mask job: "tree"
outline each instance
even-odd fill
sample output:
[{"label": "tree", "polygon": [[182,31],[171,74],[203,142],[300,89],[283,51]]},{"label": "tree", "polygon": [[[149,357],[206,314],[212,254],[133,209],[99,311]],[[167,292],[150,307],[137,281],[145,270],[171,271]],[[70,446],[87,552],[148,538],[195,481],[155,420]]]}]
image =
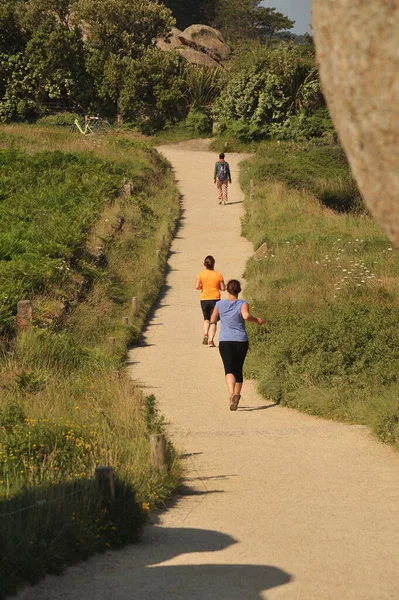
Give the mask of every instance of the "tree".
[{"label": "tree", "polygon": [[272,37],[275,32],[290,30],[295,23],[281,13],[277,12],[275,8],[268,8],[260,6],[260,0],[218,0],[214,25],[218,29],[219,29],[228,40],[235,41],[243,40],[247,39]]},{"label": "tree", "polygon": [[171,11],[176,20],[177,27],[182,30],[193,24],[198,24],[211,25],[215,18],[216,0],[163,0],[163,2]]},{"label": "tree", "polygon": [[145,55],[148,49],[155,47],[155,39],[168,33],[175,22],[169,9],[154,0],[80,0],[77,6],[78,15],[84,24],[86,32],[85,52],[87,69],[93,79],[98,98],[103,102],[102,106],[103,110],[111,114],[119,111],[118,104],[121,92],[125,84],[125,80],[132,72],[132,61],[138,60]]},{"label": "tree", "polygon": [[269,37],[267,38],[272,38],[275,33],[292,29],[295,23],[281,13],[277,12],[275,8],[270,8],[261,6],[257,6],[253,11],[254,21],[254,29],[258,36],[262,38]]},{"label": "tree", "polygon": [[[71,99],[77,100],[83,97],[85,70],[83,54],[83,45],[79,28],[70,23],[71,9],[69,0],[32,0],[28,2],[13,0],[7,0],[2,4],[1,17],[7,28],[1,32],[3,40],[13,40],[0,56],[0,73],[2,82],[0,112],[1,118],[11,118],[17,116],[23,118],[40,113],[49,101],[56,101],[68,105]],[[11,10],[13,14],[12,19],[8,18]]]}]

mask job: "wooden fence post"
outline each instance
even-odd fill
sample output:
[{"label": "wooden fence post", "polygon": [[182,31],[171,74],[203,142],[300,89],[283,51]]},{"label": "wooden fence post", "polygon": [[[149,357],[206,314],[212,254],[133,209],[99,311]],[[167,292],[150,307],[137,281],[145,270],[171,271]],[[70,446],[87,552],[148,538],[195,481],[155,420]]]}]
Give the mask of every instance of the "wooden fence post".
[{"label": "wooden fence post", "polygon": [[164,434],[151,434],[150,437],[150,447],[151,463],[153,467],[159,470],[165,466],[166,462],[166,440]]},{"label": "wooden fence post", "polygon": [[95,472],[96,479],[97,485],[99,492],[103,498],[107,502],[113,502],[115,498],[115,483],[114,476],[113,467],[108,466],[106,467],[96,467]]},{"label": "wooden fence post", "polygon": [[133,315],[136,315],[138,311],[138,297],[133,297],[132,300],[132,307]]},{"label": "wooden fence post", "polygon": [[128,325],[129,323],[129,318],[127,317],[122,317],[122,324],[124,325]]},{"label": "wooden fence post", "polygon": [[109,349],[111,352],[114,348],[116,342],[116,338],[114,337],[109,337],[108,340]]},{"label": "wooden fence post", "polygon": [[17,326],[18,330],[25,331],[30,331],[32,324],[32,308],[30,300],[22,300],[17,303]]}]

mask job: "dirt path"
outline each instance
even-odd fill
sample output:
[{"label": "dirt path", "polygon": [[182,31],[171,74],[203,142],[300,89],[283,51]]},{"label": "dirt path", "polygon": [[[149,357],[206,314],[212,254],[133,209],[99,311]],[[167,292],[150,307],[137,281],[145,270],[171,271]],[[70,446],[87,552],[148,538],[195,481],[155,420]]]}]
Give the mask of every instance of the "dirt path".
[{"label": "dirt path", "polygon": [[364,428],[329,422],[265,403],[246,382],[239,411],[230,413],[218,350],[203,346],[198,292],[192,286],[205,254],[213,254],[225,279],[241,277],[252,246],[240,236],[241,196],[237,181],[238,156],[228,155],[234,178],[229,206],[218,206],[212,179],[214,156],[197,146],[185,144],[161,148],[175,168],[183,199],[183,219],[172,249],[169,272],[160,304],[144,335],[143,345],[130,353],[132,376],[157,396],[162,413],[166,416],[175,445],[181,450],[186,471],[185,492],[179,497],[174,508],[161,515],[157,524],[147,529],[143,543],[118,552],[112,552],[69,570],[63,578],[51,578],[19,597],[24,600],[165,600],[277,600],[382,600],[399,598],[399,455],[372,440]]}]

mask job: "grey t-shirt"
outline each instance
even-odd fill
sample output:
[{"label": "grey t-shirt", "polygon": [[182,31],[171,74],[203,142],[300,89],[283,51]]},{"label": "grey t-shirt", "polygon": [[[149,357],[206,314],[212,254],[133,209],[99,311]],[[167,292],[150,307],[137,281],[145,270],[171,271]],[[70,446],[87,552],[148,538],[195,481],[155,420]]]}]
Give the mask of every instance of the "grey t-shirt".
[{"label": "grey t-shirt", "polygon": [[242,299],[238,299],[233,301],[225,300],[221,300],[216,303],[219,312],[221,323],[221,329],[219,339],[219,341],[225,341],[246,342],[248,339],[245,327],[245,321],[242,316],[241,311],[243,304],[246,304],[246,301]]}]

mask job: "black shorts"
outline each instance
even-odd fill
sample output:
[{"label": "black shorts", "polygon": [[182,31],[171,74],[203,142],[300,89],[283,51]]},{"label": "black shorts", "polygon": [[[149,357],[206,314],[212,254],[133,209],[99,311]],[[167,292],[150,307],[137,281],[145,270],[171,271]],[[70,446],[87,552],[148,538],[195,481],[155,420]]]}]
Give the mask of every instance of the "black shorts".
[{"label": "black shorts", "polygon": [[213,310],[218,300],[216,299],[213,300],[202,300],[200,301],[202,312],[203,312],[204,320],[210,320]]},{"label": "black shorts", "polygon": [[225,374],[234,374],[237,383],[243,383],[243,367],[247,352],[248,352],[249,345],[248,341],[244,342],[224,341],[219,341],[219,350],[224,366]]}]

